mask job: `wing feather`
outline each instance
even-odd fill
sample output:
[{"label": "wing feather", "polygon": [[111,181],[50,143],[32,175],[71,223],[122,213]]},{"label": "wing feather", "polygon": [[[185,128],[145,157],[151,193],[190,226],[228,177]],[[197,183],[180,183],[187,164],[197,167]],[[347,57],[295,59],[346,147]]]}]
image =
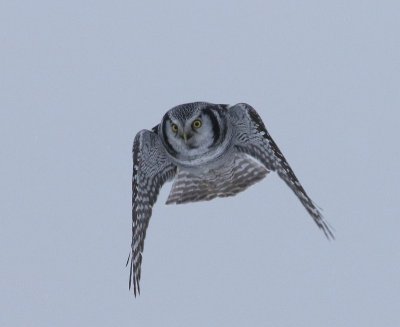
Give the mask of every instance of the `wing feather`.
[{"label": "wing feather", "polygon": [[142,256],[147,228],[152,214],[152,208],[157,199],[160,189],[166,181],[173,178],[176,172],[176,166],[171,163],[165,152],[158,135],[153,132],[143,130],[136,135],[133,145],[133,164],[132,187],[132,233],[131,252],[128,258],[128,265],[130,259],[130,266],[129,289],[133,283],[134,294],[140,293],[140,284]]},{"label": "wing feather", "polygon": [[306,192],[294,173],[284,156],[268,132],[262,120],[254,108],[244,103],[241,103],[229,108],[229,113],[235,126],[237,143],[235,145],[238,151],[245,153],[259,160],[264,164],[266,168],[277,172],[280,177],[291,189],[296,195],[305,208],[328,239],[334,239],[334,235],[329,226],[316,206]]}]

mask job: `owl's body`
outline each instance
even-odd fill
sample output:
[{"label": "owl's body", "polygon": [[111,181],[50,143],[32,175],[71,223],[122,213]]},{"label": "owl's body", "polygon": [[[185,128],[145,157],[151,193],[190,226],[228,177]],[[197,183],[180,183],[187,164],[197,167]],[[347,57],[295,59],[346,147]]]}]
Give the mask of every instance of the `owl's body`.
[{"label": "owl's body", "polygon": [[178,172],[175,178],[174,183],[166,203],[168,204],[177,203],[177,204],[191,202],[209,200],[219,197],[233,196],[264,178],[268,172],[266,168],[244,154],[231,152],[224,160],[197,168],[196,169],[183,167],[178,167]]},{"label": "owl's body", "polygon": [[276,171],[297,196],[306,209],[328,238],[334,236],[320,213],[306,193],[284,157],[267,131],[261,119],[253,108],[246,104],[238,104],[234,106],[220,105],[203,102],[195,102],[174,107],[165,114],[161,123],[149,131],[144,129],[136,135],[133,149],[132,212],[132,241],[130,285],[133,281],[135,296],[137,289],[140,293],[139,284],[144,240],[152,209],[161,187],[166,181],[175,179],[166,204],[211,200],[218,197],[233,196],[261,180],[271,171]]}]

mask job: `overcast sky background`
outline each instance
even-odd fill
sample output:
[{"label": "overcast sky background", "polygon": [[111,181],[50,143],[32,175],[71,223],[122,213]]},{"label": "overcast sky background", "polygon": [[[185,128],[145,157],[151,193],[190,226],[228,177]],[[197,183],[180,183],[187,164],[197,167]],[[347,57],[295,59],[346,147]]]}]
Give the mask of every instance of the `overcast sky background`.
[{"label": "overcast sky background", "polygon": [[[399,202],[400,15],[400,1],[139,1],[4,1],[0,5],[0,326],[309,326],[400,326],[400,206]],[[125,265],[131,243],[131,144],[137,131],[154,127],[169,108],[182,103],[200,100],[218,103],[247,102],[258,110],[269,130],[313,200],[324,209],[324,215],[336,231],[337,241],[328,242],[293,194],[274,173],[237,197],[181,206],[164,206],[171,184],[162,190],[150,223],[145,245],[140,298],[128,291],[129,272]]]}]

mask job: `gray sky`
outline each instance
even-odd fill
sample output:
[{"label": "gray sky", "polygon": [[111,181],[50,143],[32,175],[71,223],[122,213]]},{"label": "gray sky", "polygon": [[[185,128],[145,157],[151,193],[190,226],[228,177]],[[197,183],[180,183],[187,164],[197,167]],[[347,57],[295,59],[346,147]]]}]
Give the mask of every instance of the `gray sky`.
[{"label": "gray sky", "polygon": [[[400,326],[399,152],[400,60],[400,5],[398,1],[82,1],[1,1],[0,6],[0,175],[0,326],[325,326]],[[199,100],[220,103],[246,102],[255,107],[311,197],[324,209],[325,216],[335,228],[337,241],[328,242],[290,190],[276,175],[268,175],[267,179],[234,198],[181,206],[164,206],[170,185],[164,188],[155,207],[147,235],[142,274],[142,295],[135,299],[127,289],[129,272],[124,265],[130,248],[131,144],[138,130],[155,126],[171,106]]]}]

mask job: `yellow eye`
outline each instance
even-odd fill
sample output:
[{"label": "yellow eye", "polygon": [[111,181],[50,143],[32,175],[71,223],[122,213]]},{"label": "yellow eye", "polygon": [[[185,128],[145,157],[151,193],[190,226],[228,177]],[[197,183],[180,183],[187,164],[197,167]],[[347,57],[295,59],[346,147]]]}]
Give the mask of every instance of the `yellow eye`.
[{"label": "yellow eye", "polygon": [[195,119],[197,120],[194,120],[192,124],[193,128],[196,128],[197,129],[201,127],[202,125],[202,121],[199,119]]},{"label": "yellow eye", "polygon": [[178,126],[176,124],[172,124],[171,127],[172,131],[175,133],[179,132],[178,131]]}]

